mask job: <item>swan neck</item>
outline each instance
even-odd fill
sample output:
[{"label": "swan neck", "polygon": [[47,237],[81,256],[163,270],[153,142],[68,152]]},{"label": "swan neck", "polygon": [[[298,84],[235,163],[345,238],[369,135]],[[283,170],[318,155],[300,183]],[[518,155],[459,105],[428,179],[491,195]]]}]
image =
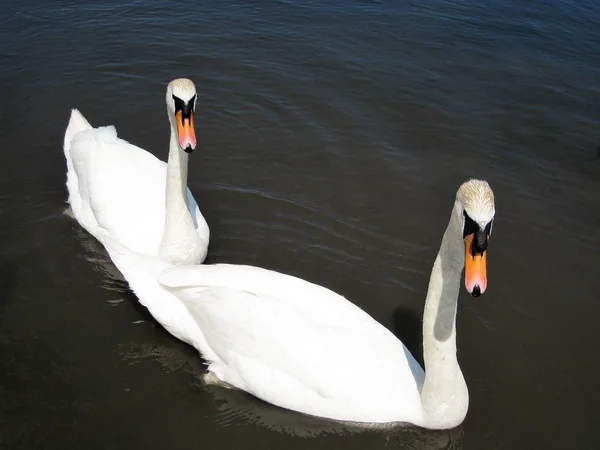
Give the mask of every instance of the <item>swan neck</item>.
[{"label": "swan neck", "polygon": [[166,178],[165,207],[165,219],[163,236],[158,255],[160,259],[176,264],[185,264],[190,262],[185,259],[190,253],[190,246],[197,244],[189,240],[198,237],[189,211],[187,197],[188,154],[181,149],[178,143],[175,121],[169,113],[171,131]]},{"label": "swan neck", "polygon": [[167,200],[167,209],[169,205],[169,201],[184,203],[187,209],[187,195],[186,195],[188,171],[188,154],[180,148],[177,139],[177,133],[172,125],[167,168],[166,194]]},{"label": "swan neck", "polygon": [[441,244],[440,249],[433,266],[424,310],[423,325],[423,346],[425,370],[425,379],[421,394],[421,401],[427,422],[433,427],[446,427],[458,425],[465,417],[468,404],[468,393],[464,379],[457,360],[456,351],[456,321],[457,303],[460,287],[461,273],[464,266],[464,252],[463,248],[461,214],[456,205]]}]

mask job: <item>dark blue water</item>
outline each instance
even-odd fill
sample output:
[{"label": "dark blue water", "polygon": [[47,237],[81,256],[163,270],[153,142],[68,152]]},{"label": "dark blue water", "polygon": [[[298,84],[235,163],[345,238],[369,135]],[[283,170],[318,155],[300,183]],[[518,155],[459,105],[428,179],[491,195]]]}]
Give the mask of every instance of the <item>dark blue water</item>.
[{"label": "dark blue water", "polygon": [[[0,242],[0,445],[10,449],[233,448],[354,449],[600,449],[599,389],[600,343],[596,329],[600,311],[600,5],[590,1],[237,1],[191,2],[107,1],[90,7],[65,1],[24,0],[0,3]],[[396,333],[420,359],[420,322],[429,274],[459,183],[470,177],[485,178],[495,191],[497,215],[489,252],[489,286],[486,295],[476,300],[461,292],[457,325],[459,361],[471,394],[467,421],[455,431],[433,432],[420,430],[364,431],[274,408],[240,392],[204,387],[198,380],[205,370],[199,355],[158,326],[127,289],[101,247],[64,213],[66,194],[62,140],[71,107],[78,107],[94,125],[114,124],[121,136],[165,159],[168,133],[163,91],[172,77],[192,77],[199,91],[197,130],[199,148],[190,160],[189,184],[213,232],[208,261],[255,264],[300,276],[340,292]],[[368,360],[357,354],[356,370],[368,370]]]}]

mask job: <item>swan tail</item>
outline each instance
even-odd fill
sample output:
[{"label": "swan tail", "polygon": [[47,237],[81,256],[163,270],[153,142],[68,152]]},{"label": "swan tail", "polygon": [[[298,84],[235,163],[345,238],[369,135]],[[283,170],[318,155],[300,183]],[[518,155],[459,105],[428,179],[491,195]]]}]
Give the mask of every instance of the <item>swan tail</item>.
[{"label": "swan tail", "polygon": [[70,120],[65,133],[64,142],[64,150],[67,160],[70,160],[70,152],[71,144],[75,135],[82,131],[92,129],[91,125],[79,111],[78,109],[72,109],[71,114]]},{"label": "swan tail", "polygon": [[82,202],[81,195],[79,191],[79,181],[74,169],[71,153],[71,148],[74,137],[80,132],[93,128],[90,124],[77,109],[72,109],[70,119],[65,133],[63,147],[65,157],[67,166],[67,180],[66,184],[69,193],[68,202],[71,206],[75,217],[78,217],[82,207]]},{"label": "swan tail", "polygon": [[110,257],[117,267],[127,279],[127,273],[131,271],[137,273],[141,271],[147,274],[156,272],[153,276],[157,277],[164,269],[172,267],[172,265],[153,257],[137,253],[131,250],[126,245],[122,244],[116,239],[110,236],[106,230],[102,230],[96,236],[108,253]]}]

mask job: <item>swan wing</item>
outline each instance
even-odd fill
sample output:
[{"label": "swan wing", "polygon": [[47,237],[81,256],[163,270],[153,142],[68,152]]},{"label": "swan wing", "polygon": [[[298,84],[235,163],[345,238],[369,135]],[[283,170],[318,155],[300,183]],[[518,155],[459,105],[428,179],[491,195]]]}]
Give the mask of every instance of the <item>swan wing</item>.
[{"label": "swan wing", "polygon": [[156,254],[162,235],[165,213],[165,203],[166,163],[144,150],[117,137],[116,129],[112,126],[90,129],[79,133],[72,139],[70,151],[72,162],[78,181],[82,215],[87,218],[86,225],[99,228],[134,251],[149,254]]},{"label": "swan wing", "polygon": [[422,370],[400,341],[391,333],[362,310],[332,291],[301,279],[256,267],[219,264],[218,265],[169,268],[159,275],[159,282],[181,300],[201,328],[210,349],[219,359],[210,367],[221,379],[276,405],[310,414],[344,420],[379,421],[401,420],[402,411],[416,411],[420,406],[419,391],[423,376]]}]

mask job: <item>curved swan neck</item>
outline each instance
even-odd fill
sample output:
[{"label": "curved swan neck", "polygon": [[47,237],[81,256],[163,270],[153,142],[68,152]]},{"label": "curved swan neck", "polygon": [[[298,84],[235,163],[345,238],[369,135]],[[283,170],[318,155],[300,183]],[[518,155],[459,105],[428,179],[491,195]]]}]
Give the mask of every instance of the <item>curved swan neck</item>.
[{"label": "curved swan neck", "polygon": [[468,391],[456,357],[456,319],[457,303],[460,286],[462,269],[464,265],[464,254],[460,216],[459,207],[456,203],[432,270],[424,311],[423,324],[423,346],[425,369],[425,379],[421,394],[421,399],[426,421],[432,426],[450,427],[461,422],[465,417],[468,405]]},{"label": "curved swan neck", "polygon": [[192,250],[190,246],[196,244],[189,239],[198,239],[194,224],[188,208],[187,195],[188,155],[179,147],[175,122],[169,113],[169,118],[171,126],[171,131],[166,179],[165,206],[165,221],[162,241],[159,250],[159,258],[175,264],[197,263],[194,261],[187,261]]}]

